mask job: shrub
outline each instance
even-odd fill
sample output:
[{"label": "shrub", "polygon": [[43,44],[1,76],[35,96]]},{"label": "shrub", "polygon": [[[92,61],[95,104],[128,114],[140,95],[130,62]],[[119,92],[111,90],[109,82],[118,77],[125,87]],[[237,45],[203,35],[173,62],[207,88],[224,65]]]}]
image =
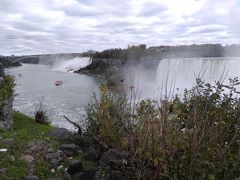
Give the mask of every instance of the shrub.
[{"label": "shrub", "polygon": [[99,102],[94,94],[94,98],[93,98],[95,102],[89,104],[86,109],[87,113],[88,122],[87,127],[87,134],[89,134],[98,138],[102,141],[108,144],[109,147],[121,147],[122,139],[124,132],[126,128],[125,125],[125,121],[130,114],[130,109],[125,97],[115,95],[115,94],[109,92],[106,86],[105,85],[101,85],[100,89],[101,93],[101,97]]},{"label": "shrub", "polygon": [[205,83],[198,79],[195,87],[185,91],[184,96],[181,98],[177,95],[170,100],[163,98],[158,101],[148,99],[135,103],[131,100],[108,91],[106,87],[102,85],[100,100],[95,97],[93,102],[87,106],[87,118],[88,122],[86,131],[88,135],[96,137],[103,143],[109,147],[113,147],[123,151],[127,151],[129,155],[128,163],[132,172],[134,173],[135,178],[144,179],[151,177],[151,179],[233,179],[239,176],[240,172],[240,139],[239,125],[240,109],[240,101],[236,87],[239,83],[238,78],[230,79],[229,85],[225,85],[217,81],[214,85]]},{"label": "shrub", "polygon": [[38,123],[44,124],[48,124],[50,123],[48,119],[47,112],[44,105],[43,100],[44,102],[44,98],[42,97],[35,106],[35,111],[34,113],[35,117],[35,121]]},{"label": "shrub", "polygon": [[4,76],[4,83],[2,87],[0,89],[0,99],[4,99],[9,97],[12,96],[14,92],[15,82],[13,77],[9,75],[5,75],[7,76]]}]

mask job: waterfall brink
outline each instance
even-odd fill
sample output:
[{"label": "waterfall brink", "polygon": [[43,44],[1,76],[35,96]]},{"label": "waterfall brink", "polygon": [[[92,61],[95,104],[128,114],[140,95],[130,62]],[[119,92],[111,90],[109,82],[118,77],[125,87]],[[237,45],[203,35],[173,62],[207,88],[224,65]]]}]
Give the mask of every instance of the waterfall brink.
[{"label": "waterfall brink", "polygon": [[68,59],[61,59],[55,60],[53,64],[52,65],[52,69],[56,71],[70,72],[74,72],[74,71],[79,69],[85,67],[91,63],[91,61],[89,57],[76,57],[78,58]]},{"label": "waterfall brink", "polygon": [[240,77],[240,58],[229,58],[225,57],[223,58],[195,58],[173,59],[162,59],[159,63],[156,74],[155,84],[155,88],[158,92],[160,94],[172,93],[173,94],[177,93],[182,94],[185,88],[189,89],[193,87],[196,82],[196,78],[200,78],[207,83],[213,83],[214,81],[223,80],[227,83],[229,78]]}]

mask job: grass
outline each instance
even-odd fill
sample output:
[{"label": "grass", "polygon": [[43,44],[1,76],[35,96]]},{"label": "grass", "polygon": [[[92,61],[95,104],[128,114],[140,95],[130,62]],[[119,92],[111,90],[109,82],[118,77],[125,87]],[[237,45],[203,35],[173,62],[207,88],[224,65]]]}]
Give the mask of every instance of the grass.
[{"label": "grass", "polygon": [[[24,179],[25,176],[28,175],[28,164],[24,161],[20,160],[21,155],[28,149],[28,143],[30,142],[41,141],[52,144],[54,149],[56,150],[60,147],[60,143],[56,140],[49,137],[48,133],[53,127],[48,124],[43,124],[37,123],[31,118],[25,115],[18,112],[14,112],[13,117],[14,123],[13,130],[7,132],[0,130],[0,149],[5,148],[9,150],[6,152],[0,152],[0,169],[6,169],[6,173],[4,175],[0,173],[0,180],[4,179]],[[53,169],[53,166],[47,162],[41,154],[34,155],[35,161],[35,175],[42,179],[49,179],[57,175],[51,173],[51,169]],[[93,169],[97,166],[95,162],[89,161],[83,158],[83,151],[80,149],[74,158],[80,160],[83,164],[84,169]],[[3,139],[10,138],[15,141],[12,143],[4,143]],[[64,162],[64,168],[69,163]],[[13,155],[15,160],[12,159]]]},{"label": "grass", "polygon": [[[23,179],[27,174],[27,163],[19,159],[27,148],[27,143],[34,141],[42,141],[47,142],[53,144],[55,148],[59,146],[58,142],[48,137],[48,131],[54,127],[47,125],[37,123],[31,118],[18,112],[14,112],[14,124],[13,131],[5,132],[0,130],[0,136],[2,140],[0,140],[0,148],[6,148],[9,150],[6,152],[0,152],[0,169],[6,168],[6,174],[0,174],[0,179]],[[37,162],[35,171],[37,176],[41,179],[45,179],[54,176],[50,172],[51,165],[42,158],[44,157],[36,156],[35,158]],[[5,143],[1,141],[5,138],[12,138],[14,141],[14,143]],[[15,156],[15,160],[12,160],[11,156]]]}]

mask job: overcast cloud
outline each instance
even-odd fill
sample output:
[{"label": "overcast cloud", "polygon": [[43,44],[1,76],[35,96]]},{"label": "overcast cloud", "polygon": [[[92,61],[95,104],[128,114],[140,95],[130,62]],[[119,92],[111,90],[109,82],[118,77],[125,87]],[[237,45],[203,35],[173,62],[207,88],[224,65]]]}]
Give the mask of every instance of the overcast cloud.
[{"label": "overcast cloud", "polygon": [[164,44],[174,45],[198,43],[214,43],[231,44],[240,42],[240,0],[186,0],[182,1],[178,0],[79,0],[0,0],[0,54],[4,55],[17,54],[61,53],[64,52],[82,52],[90,49],[101,50],[108,48],[117,47],[125,48],[129,45],[145,43],[148,46],[154,46]]}]

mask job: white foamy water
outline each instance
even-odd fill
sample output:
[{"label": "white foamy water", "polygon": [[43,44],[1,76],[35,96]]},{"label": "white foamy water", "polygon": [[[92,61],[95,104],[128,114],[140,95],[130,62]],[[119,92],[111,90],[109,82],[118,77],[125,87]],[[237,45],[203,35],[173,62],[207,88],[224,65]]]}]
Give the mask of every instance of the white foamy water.
[{"label": "white foamy water", "polygon": [[68,72],[73,72],[81,68],[85,67],[91,63],[91,61],[89,57],[76,57],[78,58],[68,59],[66,60],[62,59],[62,60],[60,59],[55,61],[52,66],[52,69],[57,71]]},{"label": "white foamy water", "polygon": [[158,67],[156,75],[156,80],[155,80],[157,87],[159,91],[172,88],[176,93],[177,88],[181,93],[185,88],[189,89],[196,84],[196,78],[201,78],[204,82],[209,83],[214,83],[214,81],[222,80],[225,78],[224,82],[227,83],[229,78],[240,77],[240,58],[231,58],[226,57],[222,58],[194,58],[172,59],[164,59],[160,61]]},{"label": "white foamy water", "polygon": [[[160,60],[155,70],[155,73],[153,73],[153,69],[150,69],[143,66],[137,67],[135,66],[130,70],[135,77],[134,82],[135,89],[139,95],[140,98],[153,98],[155,99],[161,96],[166,95],[171,96],[177,93],[181,95],[186,88],[189,89],[196,85],[196,78],[201,78],[205,82],[212,83],[221,79],[221,78],[225,78],[224,83],[228,83],[229,78],[240,77],[240,57],[223,57],[219,58],[187,58],[165,59]],[[129,91],[130,81],[125,84],[127,91]],[[124,78],[129,79],[129,74]]]}]

